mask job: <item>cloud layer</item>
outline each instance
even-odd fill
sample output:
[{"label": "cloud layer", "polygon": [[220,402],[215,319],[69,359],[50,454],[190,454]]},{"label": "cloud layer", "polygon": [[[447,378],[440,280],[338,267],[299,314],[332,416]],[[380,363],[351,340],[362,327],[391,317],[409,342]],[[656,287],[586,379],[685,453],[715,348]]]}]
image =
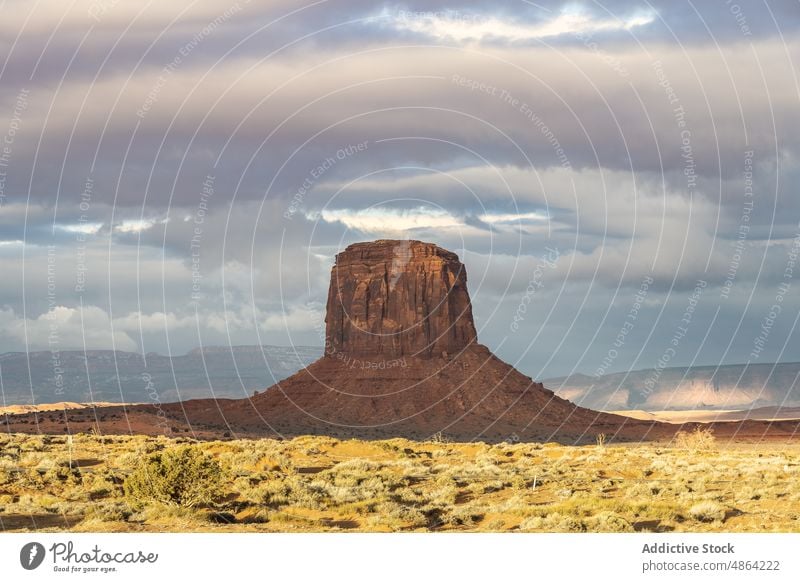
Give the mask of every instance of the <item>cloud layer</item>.
[{"label": "cloud layer", "polygon": [[[796,285],[794,262],[800,225],[797,185],[800,174],[800,84],[797,74],[800,16],[795,2],[771,1],[759,6],[679,2],[405,2],[205,2],[144,5],[106,0],[32,3],[9,1],[0,28],[0,236],[0,351],[38,349],[96,347],[180,353],[202,344],[318,343],[329,270],[336,252],[353,241],[393,237],[431,240],[458,252],[467,265],[481,339],[535,377],[594,371],[614,349],[613,370],[654,367],[684,326],[672,364],[800,360],[795,328],[800,303],[780,285]],[[622,348],[614,345],[646,280],[646,297]],[[764,326],[769,328],[763,351],[754,351]]]}]

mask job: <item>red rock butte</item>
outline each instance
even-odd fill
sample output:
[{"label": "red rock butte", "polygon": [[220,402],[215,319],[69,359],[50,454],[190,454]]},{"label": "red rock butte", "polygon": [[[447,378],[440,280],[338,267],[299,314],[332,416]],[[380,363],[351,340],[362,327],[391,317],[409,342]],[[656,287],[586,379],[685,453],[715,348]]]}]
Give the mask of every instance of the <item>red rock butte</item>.
[{"label": "red rock butte", "polygon": [[237,432],[271,431],[280,435],[311,434],[381,438],[399,436],[424,439],[439,432],[455,440],[557,439],[572,442],[595,439],[599,432],[614,434],[623,429],[630,438],[640,438],[656,425],[577,407],[495,357],[488,349],[478,343],[467,285],[467,272],[457,255],[436,245],[414,240],[381,240],[350,245],[335,257],[327,300],[325,354],[320,360],[250,399],[223,402],[199,401],[184,403],[181,413],[196,427],[228,425]]},{"label": "red rock butte", "polygon": [[326,355],[341,353],[363,357],[401,358],[405,356],[427,358],[459,352],[474,342],[477,338],[467,286],[466,270],[457,255],[434,244],[417,241],[378,240],[374,242],[353,244],[337,255],[332,271],[327,304],[326,327]]},{"label": "red rock butte", "polygon": [[[164,405],[138,405],[104,409],[100,421],[92,410],[65,412],[72,431],[89,430],[98,422],[103,433],[188,434],[202,438],[282,436],[320,434],[340,437],[425,439],[437,434],[458,441],[536,441],[557,440],[568,444],[593,442],[601,432],[610,440],[636,441],[669,438],[677,431],[691,427],[628,418],[575,406],[496,357],[478,342],[467,285],[467,273],[457,255],[433,244],[416,241],[382,240],[350,245],[335,258],[327,302],[325,356],[290,377],[249,398],[192,400]],[[798,421],[747,421],[713,423],[716,435],[761,440],[765,438],[788,440],[798,433]],[[12,432],[46,432],[62,428],[36,413],[9,417],[6,428]]]}]

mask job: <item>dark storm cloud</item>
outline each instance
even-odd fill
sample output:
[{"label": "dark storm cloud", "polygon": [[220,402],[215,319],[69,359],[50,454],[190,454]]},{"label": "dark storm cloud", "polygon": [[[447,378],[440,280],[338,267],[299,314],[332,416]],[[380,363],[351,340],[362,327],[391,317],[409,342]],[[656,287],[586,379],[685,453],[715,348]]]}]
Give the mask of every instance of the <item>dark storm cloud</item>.
[{"label": "dark storm cloud", "polygon": [[[776,164],[775,132],[784,151],[797,151],[797,137],[788,129],[798,122],[790,91],[792,81],[782,73],[787,63],[784,47],[777,44],[760,47],[761,58],[740,59],[732,78],[718,72],[725,64],[715,52],[700,48],[691,58],[692,70],[684,56],[661,46],[659,71],[673,93],[661,86],[653,62],[639,54],[627,57],[632,79],[621,83],[614,71],[596,66],[596,58],[578,51],[569,54],[529,53],[522,57],[508,52],[474,55],[451,49],[394,49],[348,58],[293,79],[295,71],[312,70],[316,61],[291,61],[295,69],[276,63],[233,62],[205,78],[206,70],[188,69],[169,74],[162,92],[143,117],[137,116],[158,80],[157,70],[128,82],[122,94],[116,81],[64,88],[56,104],[34,100],[25,120],[27,133],[16,145],[20,171],[9,177],[9,191],[26,189],[29,178],[26,161],[37,151],[34,196],[60,188],[65,194],[80,192],[86,175],[96,173],[99,194],[120,204],[141,204],[147,193],[150,203],[184,203],[196,197],[197,187],[209,173],[217,173],[225,191],[240,198],[262,198],[271,184],[270,196],[289,196],[311,169],[344,146],[386,140],[331,170],[325,181],[348,172],[351,176],[393,165],[416,164],[444,167],[473,156],[467,148],[494,164],[553,166],[566,161],[577,169],[596,166],[652,172],[686,181],[681,175],[689,162],[699,177],[737,174],[745,148],[757,149],[760,163]],[[686,158],[670,95],[676,95],[691,133],[691,160]],[[475,81],[518,102],[516,108],[504,99],[453,81],[455,75],[465,83]],[[414,142],[397,139],[410,136],[424,138]],[[84,98],[94,105],[80,110]],[[61,176],[64,162],[72,170]]]}]

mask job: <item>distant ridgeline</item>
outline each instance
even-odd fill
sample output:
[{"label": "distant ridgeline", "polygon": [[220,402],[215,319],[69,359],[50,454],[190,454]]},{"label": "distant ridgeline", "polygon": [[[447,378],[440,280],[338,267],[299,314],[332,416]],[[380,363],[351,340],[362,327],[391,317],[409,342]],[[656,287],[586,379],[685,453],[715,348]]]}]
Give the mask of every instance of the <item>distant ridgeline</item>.
[{"label": "distant ridgeline", "polygon": [[[16,352],[0,354],[0,406],[65,402],[149,402],[156,398],[162,402],[214,397],[223,398],[243,398],[285,379],[322,357],[322,347],[241,346],[221,347],[197,348],[184,355],[170,357],[150,353],[145,357],[137,353],[109,350]],[[783,363],[669,368],[662,370],[656,379],[652,369],[608,374],[599,378],[580,374],[544,380],[544,385],[560,396],[582,406],[599,410],[690,410],[707,409],[736,410],[754,407],[800,407],[800,363]]]},{"label": "distant ridgeline", "polygon": [[0,405],[41,404],[67,401],[80,402],[149,402],[155,399],[165,402],[208,397],[233,398],[246,397],[292,375],[321,356],[322,348],[303,346],[282,347],[276,346],[200,347],[184,355],[169,357],[156,354],[143,355],[136,353],[109,350],[52,352],[48,351],[7,353],[0,355],[0,375],[2,386]]},{"label": "distant ridgeline", "polygon": [[562,397],[582,406],[600,410],[629,410],[633,409],[652,410],[741,409],[753,407],[800,407],[800,363],[782,363],[778,364],[763,364],[683,367],[667,368],[656,373],[653,369],[610,374],[599,377],[576,374],[566,377],[544,380],[545,385]]}]

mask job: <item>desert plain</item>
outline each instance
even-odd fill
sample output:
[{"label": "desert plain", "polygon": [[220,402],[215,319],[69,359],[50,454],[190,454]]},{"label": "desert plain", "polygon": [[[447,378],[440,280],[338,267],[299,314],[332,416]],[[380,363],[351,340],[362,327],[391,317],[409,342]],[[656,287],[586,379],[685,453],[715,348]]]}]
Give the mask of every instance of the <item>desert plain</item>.
[{"label": "desert plain", "polygon": [[711,431],[699,429],[663,442],[613,444],[598,436],[596,443],[584,446],[565,446],[553,443],[452,443],[437,435],[425,442],[397,439],[371,441],[314,436],[287,439],[239,439],[199,441],[188,438],[83,434],[53,436],[12,434],[0,435],[0,528],[4,531],[140,532],[144,531],[379,532],[800,532],[800,446],[790,441],[763,443],[716,439]]}]

